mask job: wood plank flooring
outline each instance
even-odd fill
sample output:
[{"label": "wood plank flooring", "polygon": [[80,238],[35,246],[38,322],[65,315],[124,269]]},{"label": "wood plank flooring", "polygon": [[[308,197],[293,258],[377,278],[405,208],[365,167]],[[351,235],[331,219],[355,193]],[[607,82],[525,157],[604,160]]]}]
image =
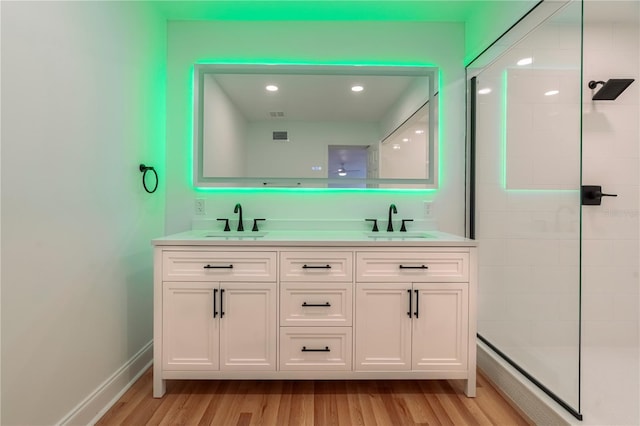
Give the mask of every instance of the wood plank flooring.
[{"label": "wood plank flooring", "polygon": [[195,425],[240,426],[256,425],[273,426],[359,426],[462,425],[528,425],[532,424],[510,405],[482,374],[478,374],[477,398],[467,398],[463,392],[463,382],[450,380],[416,381],[273,381],[185,380],[168,382],[166,395],[160,399],[152,399],[152,371],[150,368],[99,421],[96,425]]}]

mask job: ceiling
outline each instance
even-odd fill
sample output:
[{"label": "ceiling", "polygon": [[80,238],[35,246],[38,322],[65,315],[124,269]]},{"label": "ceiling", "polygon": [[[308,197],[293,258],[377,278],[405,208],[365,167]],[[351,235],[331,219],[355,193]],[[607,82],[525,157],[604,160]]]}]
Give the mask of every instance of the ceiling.
[{"label": "ceiling", "polygon": [[364,0],[348,1],[332,0],[315,0],[303,1],[289,0],[279,1],[241,0],[231,1],[161,1],[156,4],[169,20],[317,20],[352,20],[359,21],[370,20],[401,21],[450,22],[463,22],[485,9],[504,7],[508,1],[465,0],[467,1],[450,0],[376,1]]},{"label": "ceiling", "polygon": [[[403,76],[345,75],[270,74],[211,74],[221,89],[248,121],[260,121],[273,119],[295,121],[323,121],[378,122],[409,87],[415,77]],[[275,92],[268,92],[265,87],[271,84],[278,86],[279,90]],[[350,90],[353,85],[361,85],[365,90],[356,93]],[[425,91],[422,103],[426,102],[428,95]],[[419,77],[425,79],[429,77]]]}]

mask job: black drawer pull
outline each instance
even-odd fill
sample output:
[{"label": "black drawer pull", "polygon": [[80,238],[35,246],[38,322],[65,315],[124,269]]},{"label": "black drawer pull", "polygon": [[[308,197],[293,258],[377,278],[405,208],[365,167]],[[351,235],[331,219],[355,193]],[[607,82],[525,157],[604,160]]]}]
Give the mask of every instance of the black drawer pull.
[{"label": "black drawer pull", "polygon": [[210,265],[208,264],[203,267],[205,269],[231,269],[233,268],[233,264],[227,265]]},{"label": "black drawer pull", "polygon": [[328,265],[322,265],[318,266],[314,265],[309,265],[305,264],[301,267],[304,269],[331,269],[331,265],[327,264]]},{"label": "black drawer pull", "polygon": [[326,347],[323,349],[316,349],[308,348],[305,346],[303,346],[301,350],[303,352],[330,352],[330,350],[328,346],[324,346]]},{"label": "black drawer pull", "polygon": [[331,307],[331,303],[327,302],[323,304],[308,304],[307,302],[303,302],[302,305],[304,307]]},{"label": "black drawer pull", "polygon": [[418,266],[407,266],[400,264],[399,267],[399,269],[428,269],[428,266],[424,265],[425,264]]}]

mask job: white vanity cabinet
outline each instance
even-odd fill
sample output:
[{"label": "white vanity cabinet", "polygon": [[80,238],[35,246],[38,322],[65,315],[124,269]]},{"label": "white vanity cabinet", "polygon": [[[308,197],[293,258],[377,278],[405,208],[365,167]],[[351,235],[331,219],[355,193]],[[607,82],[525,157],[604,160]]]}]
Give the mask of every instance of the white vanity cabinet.
[{"label": "white vanity cabinet", "polygon": [[167,380],[182,379],[465,379],[467,396],[475,396],[475,348],[476,248],[472,241],[461,239],[450,241],[397,241],[375,242],[366,239],[341,241],[217,240],[200,237],[187,238],[188,234],[154,240],[154,397],[162,397]]},{"label": "white vanity cabinet", "polygon": [[322,371],[351,371],[352,364],[353,251],[325,251],[317,249],[305,250],[299,249],[295,251],[284,251],[280,253],[280,370],[285,371],[289,370]]},{"label": "white vanity cabinet", "polygon": [[467,367],[468,312],[468,292],[466,284],[416,283],[357,283],[356,300],[356,369],[365,371],[370,370],[384,370],[464,371]]},{"label": "white vanity cabinet", "polygon": [[475,312],[474,305],[470,304],[470,250],[439,248],[416,251],[361,251],[356,253],[356,338],[355,369],[359,371],[417,371],[433,373],[434,377],[451,378],[459,376],[467,379],[467,395],[473,395],[475,391],[475,376],[470,380],[470,369],[475,367],[475,318],[470,317],[470,312]]},{"label": "white vanity cabinet", "polygon": [[160,379],[203,378],[212,378],[224,371],[276,371],[277,356],[277,296],[276,263],[277,253],[273,251],[244,251],[213,250],[209,248],[187,249],[174,248],[156,249],[154,308],[154,396],[161,396],[164,392],[164,382]]}]

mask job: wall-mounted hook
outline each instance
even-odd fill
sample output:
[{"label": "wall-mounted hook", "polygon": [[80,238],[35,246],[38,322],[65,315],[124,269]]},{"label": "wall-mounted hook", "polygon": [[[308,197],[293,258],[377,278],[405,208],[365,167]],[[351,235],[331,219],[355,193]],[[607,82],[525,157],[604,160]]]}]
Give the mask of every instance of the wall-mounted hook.
[{"label": "wall-mounted hook", "polygon": [[[158,186],[159,181],[157,173],[154,168],[154,167],[144,165],[146,164],[141,164],[139,165],[139,169],[143,174],[142,179],[142,183],[144,188],[146,192],[150,193],[154,193],[156,190]],[[149,190],[146,184],[145,178],[148,171],[154,172],[153,173],[155,177],[155,185],[152,190]]]}]

